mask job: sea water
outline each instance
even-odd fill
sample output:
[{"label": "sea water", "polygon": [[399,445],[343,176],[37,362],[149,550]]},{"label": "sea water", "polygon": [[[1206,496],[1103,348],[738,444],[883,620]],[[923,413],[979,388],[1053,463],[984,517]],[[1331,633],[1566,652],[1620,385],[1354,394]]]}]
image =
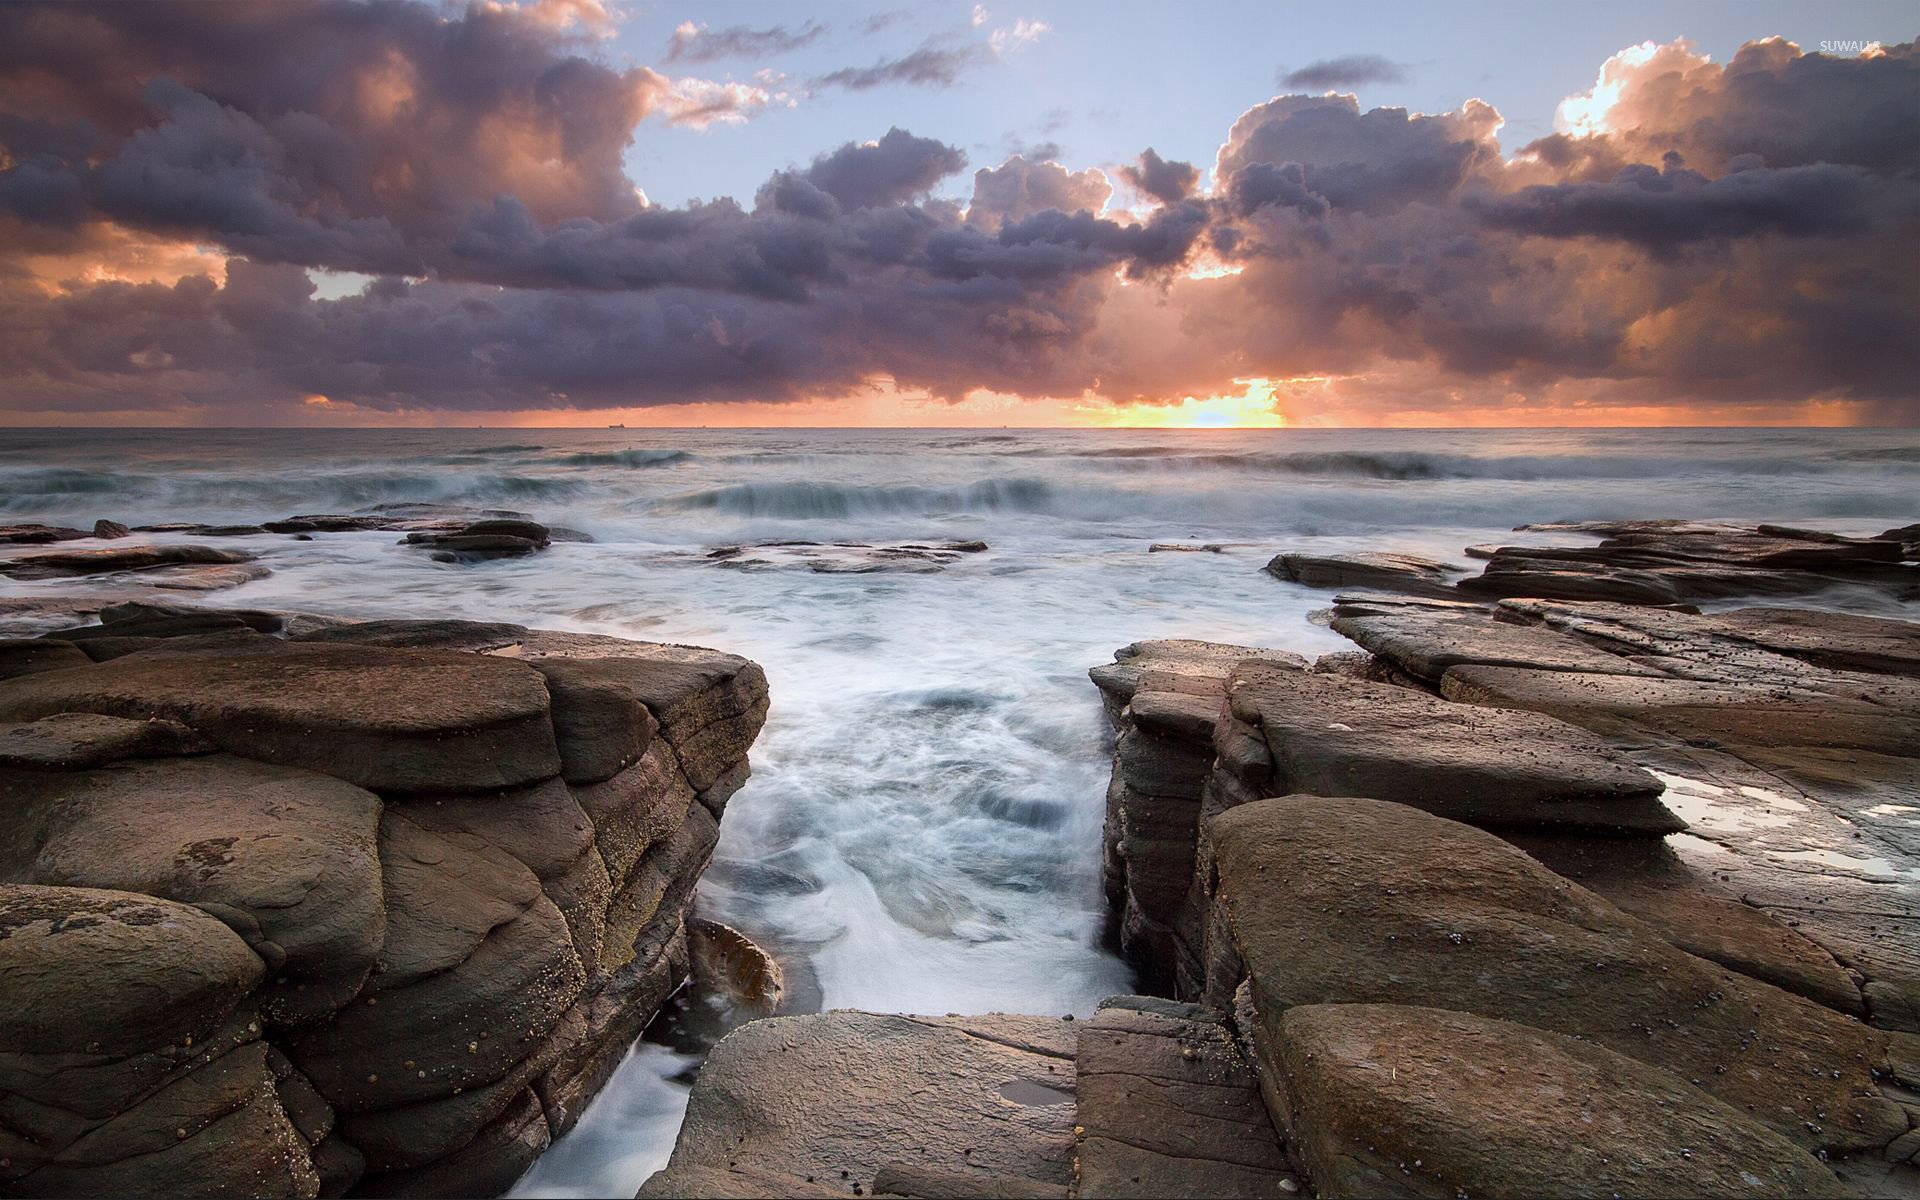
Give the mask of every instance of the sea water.
[{"label": "sea water", "polygon": [[[249,522],[407,500],[508,508],[593,535],[525,559],[445,565],[381,532],[219,540],[261,554],[272,575],[199,602],[376,616],[477,618],[726,648],[764,665],[774,700],[748,783],[730,803],[698,907],[777,951],[798,1005],[917,1012],[1084,1013],[1132,980],[1106,943],[1099,857],[1109,737],[1087,669],[1136,639],[1186,637],[1279,647],[1314,656],[1348,644],[1307,617],[1331,599],[1259,570],[1279,550],[1397,549],[1457,561],[1472,542],[1565,541],[1572,535],[1512,534],[1518,523],[1665,516],[1775,521],[1864,533],[1920,519],[1920,432],[1782,430],[1524,431],[442,430],[417,431],[8,431],[0,434],[0,517],[66,523]],[[644,1042],[581,1121],[519,1184],[522,1195],[628,1194],[666,1158],[684,1106],[690,1057]],[[795,538],[822,541],[983,540],[990,548],[932,574],[835,574],[723,565],[705,553],[716,546]],[[1838,593],[1823,602],[1891,613],[1886,599]],[[1151,552],[1154,542],[1222,543],[1221,553]],[[56,581],[5,585],[13,595],[88,586]]]}]

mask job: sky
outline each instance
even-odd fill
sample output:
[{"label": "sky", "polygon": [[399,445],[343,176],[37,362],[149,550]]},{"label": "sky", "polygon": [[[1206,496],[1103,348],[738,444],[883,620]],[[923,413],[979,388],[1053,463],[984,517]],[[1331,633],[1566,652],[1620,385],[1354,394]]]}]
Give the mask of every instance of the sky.
[{"label": "sky", "polygon": [[697,4],[603,0],[262,0],[102,3],[0,4],[0,425],[1373,425],[1906,424],[1920,423],[1920,59],[1910,3],[1310,4]]}]

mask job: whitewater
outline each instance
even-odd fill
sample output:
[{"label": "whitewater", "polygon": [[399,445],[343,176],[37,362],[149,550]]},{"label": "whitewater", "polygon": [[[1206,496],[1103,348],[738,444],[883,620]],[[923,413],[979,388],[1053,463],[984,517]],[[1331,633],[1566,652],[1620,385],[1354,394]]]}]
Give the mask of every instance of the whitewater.
[{"label": "whitewater", "polygon": [[[782,958],[794,1007],[926,1012],[1087,1013],[1098,998],[1133,987],[1130,973],[1108,948],[1098,866],[1109,735],[1085,670],[1137,639],[1191,637],[1325,653],[1348,645],[1309,618],[1330,596],[1277,581],[1258,569],[1278,550],[1400,549],[1462,564],[1465,545],[1545,539],[1509,531],[1520,523],[1661,516],[1779,522],[1866,533],[1917,519],[1920,432],[1878,430],[1422,431],[617,430],[429,430],[13,430],[0,433],[0,518],[89,526],[93,521],[242,523],[410,500],[513,509],[592,535],[522,560],[443,565],[379,532],[219,539],[261,554],[272,575],[198,602],[371,616],[465,617],[718,647],[756,659],[770,678],[774,708],[753,754],[754,778],[730,803],[698,908],[739,928]],[[523,1196],[630,1194],[670,1150],[697,1058],[662,1039],[642,1043],[582,1121],[519,1184]],[[730,567],[706,556],[716,546],[795,538],[822,541],[981,540],[990,548],[932,574],[822,574],[798,566]],[[1835,593],[1818,602],[1886,613],[1888,600]],[[84,582],[10,582],[12,595],[85,589]],[[1221,553],[1152,552],[1169,542],[1221,544]]]}]

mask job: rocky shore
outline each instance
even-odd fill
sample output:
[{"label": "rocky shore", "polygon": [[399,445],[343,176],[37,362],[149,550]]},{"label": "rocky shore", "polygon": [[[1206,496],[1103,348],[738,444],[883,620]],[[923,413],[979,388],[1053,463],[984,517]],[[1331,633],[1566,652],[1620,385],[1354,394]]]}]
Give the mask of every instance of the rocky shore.
[{"label": "rocky shore", "polygon": [[[1106,825],[1106,875],[1124,949],[1159,996],[1114,997],[1089,1020],[1028,1016],[922,1018],[839,1012],[754,1022],[720,1042],[700,1078],[672,1159],[642,1196],[1918,1195],[1920,1181],[1920,624],[1777,603],[1771,597],[1855,595],[1899,602],[1918,595],[1914,527],[1862,539],[1794,529],[1651,522],[1556,529],[1605,537],[1598,546],[1474,549],[1484,574],[1399,555],[1281,555],[1269,571],[1289,583],[1336,588],[1326,621],[1358,648],[1310,662],[1276,650],[1188,641],[1129,645],[1091,673],[1117,729]],[[1768,605],[1702,613],[1694,605],[1748,595]]]},{"label": "rocky shore", "polygon": [[[719,651],[455,620],[360,621],[131,602],[98,607],[99,621],[0,640],[0,784],[9,812],[0,852],[0,1193],[11,1195],[494,1195],[509,1185],[581,1112],[689,969],[688,904],[768,707],[759,666]],[[545,543],[529,529],[475,531],[465,517],[419,540],[438,554],[521,552],[489,538]],[[40,624],[60,600],[16,603]]]}]

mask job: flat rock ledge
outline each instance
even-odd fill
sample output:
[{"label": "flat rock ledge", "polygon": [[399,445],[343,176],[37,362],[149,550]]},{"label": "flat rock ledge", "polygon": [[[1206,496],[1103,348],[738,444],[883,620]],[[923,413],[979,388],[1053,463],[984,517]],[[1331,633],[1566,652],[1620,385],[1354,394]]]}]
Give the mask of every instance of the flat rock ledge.
[{"label": "flat rock ledge", "polygon": [[[1318,1195],[1915,1195],[1920,1189],[1920,760],[1920,624],[1775,606],[1702,614],[1669,604],[1514,598],[1483,605],[1404,591],[1338,594],[1329,623],[1361,647],[1308,665],[1256,648],[1189,642],[1184,669],[1155,669],[1155,644],[1127,647],[1092,673],[1117,732],[1108,802],[1107,875],[1124,949],[1151,982],[1220,1020],[1249,1066],[1292,1179]],[[1661,537],[1758,559],[1748,567],[1879,576],[1890,552],[1804,532],[1662,529]]]},{"label": "flat rock ledge", "polygon": [[689,967],[686,909],[767,708],[766,680],[754,663],[715,651],[461,621],[338,621],[134,603],[104,607],[101,622],[0,643],[0,785],[9,814],[0,845],[0,1193],[12,1195],[497,1195],[574,1122]]}]

